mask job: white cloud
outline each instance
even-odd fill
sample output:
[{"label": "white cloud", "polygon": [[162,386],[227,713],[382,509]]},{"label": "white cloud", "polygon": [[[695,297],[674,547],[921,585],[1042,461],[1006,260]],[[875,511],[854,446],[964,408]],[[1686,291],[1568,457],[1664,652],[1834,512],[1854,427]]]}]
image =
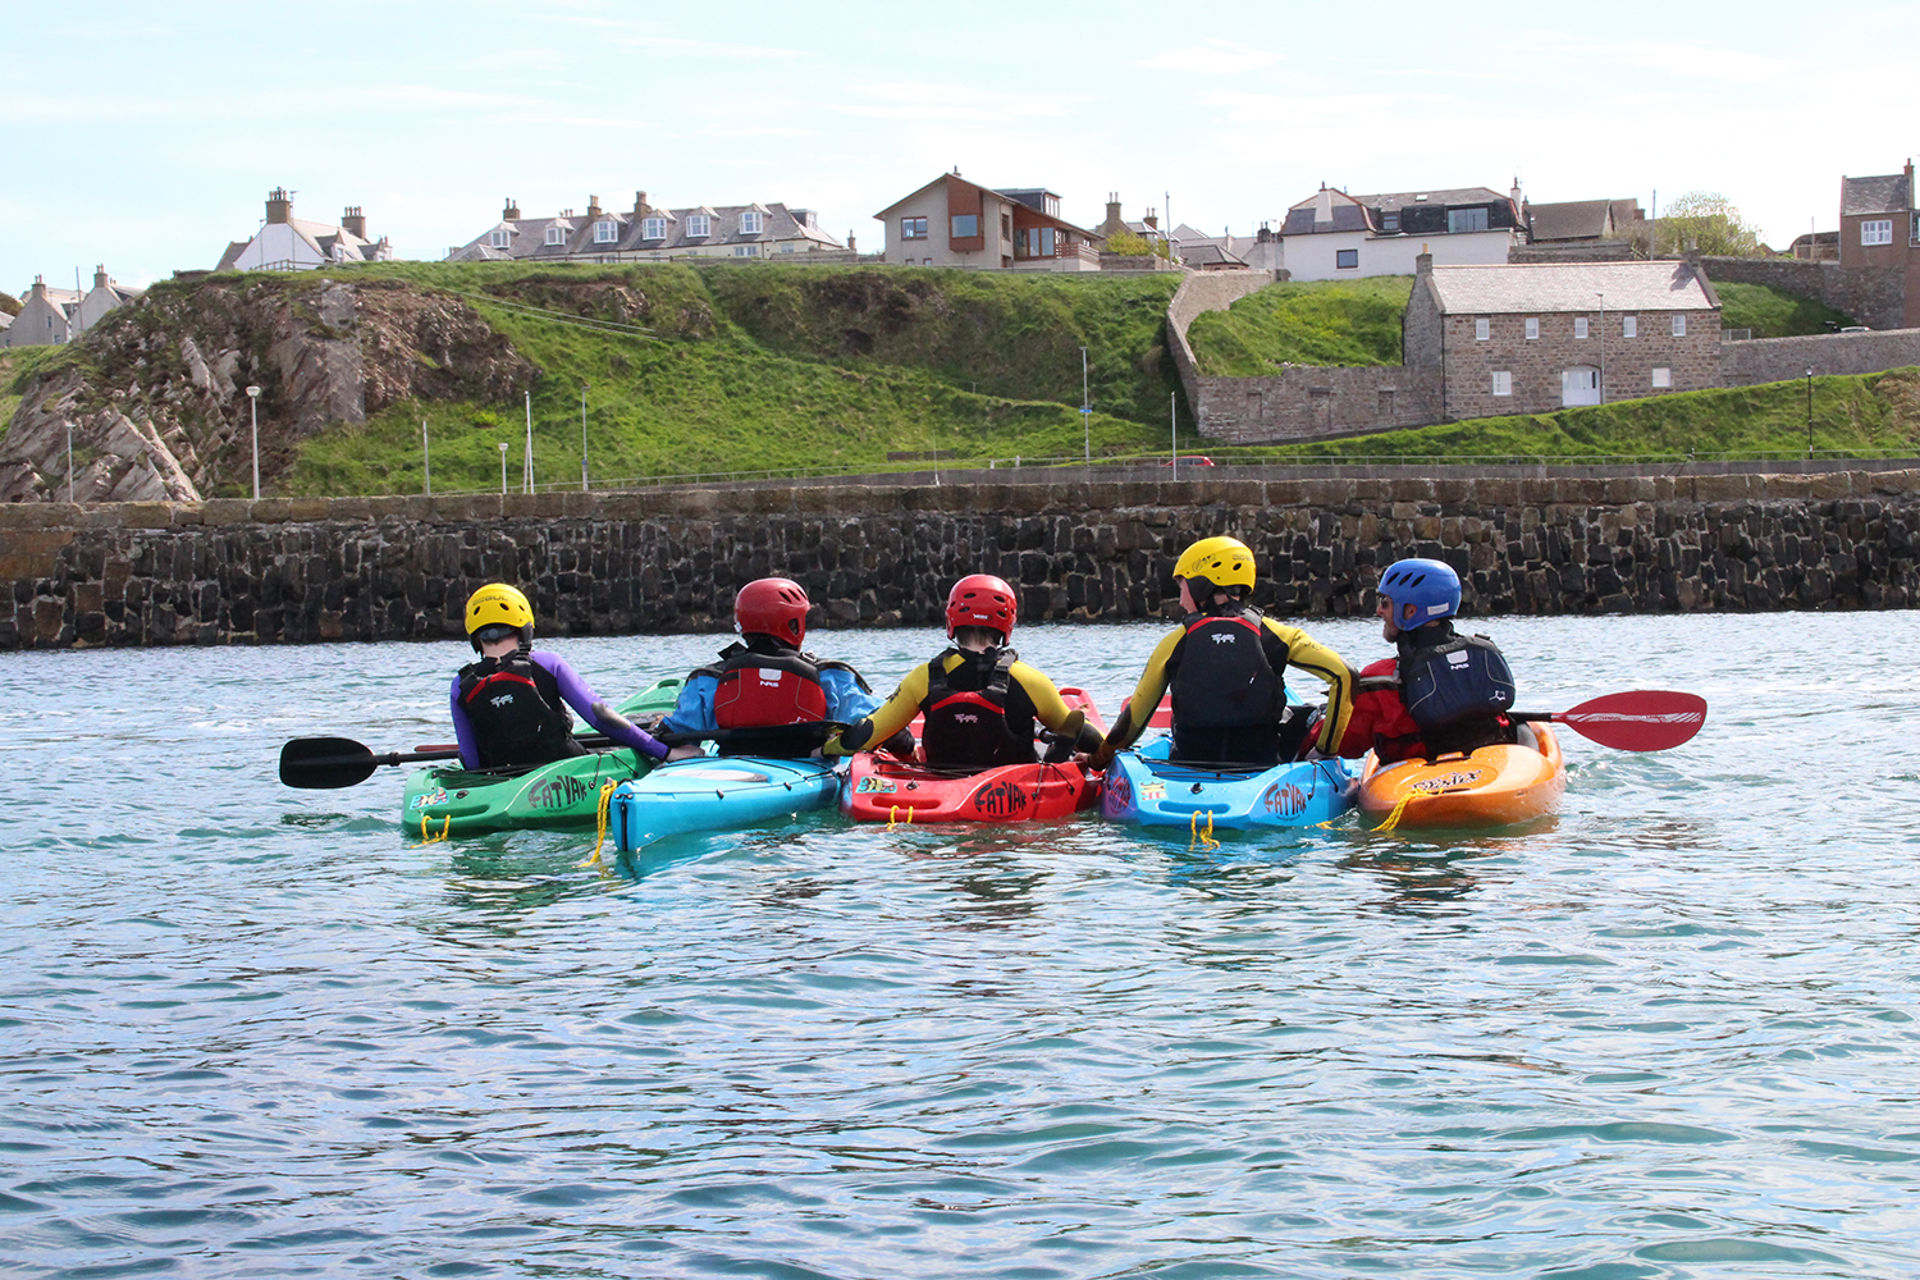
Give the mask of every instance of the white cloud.
[{"label": "white cloud", "polygon": [[1275,53],[1218,39],[1207,39],[1196,45],[1168,51],[1142,61],[1139,65],[1150,70],[1177,71],[1211,75],[1236,74],[1274,64],[1279,60]]}]

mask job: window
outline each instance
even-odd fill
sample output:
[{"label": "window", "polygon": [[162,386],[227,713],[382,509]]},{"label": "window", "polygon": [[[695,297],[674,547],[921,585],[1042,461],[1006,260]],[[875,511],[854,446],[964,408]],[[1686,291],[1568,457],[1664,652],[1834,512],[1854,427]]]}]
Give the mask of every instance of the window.
[{"label": "window", "polygon": [[923,217],[902,217],[901,222],[901,235],[903,240],[924,239],[928,238],[928,218]]},{"label": "window", "polygon": [[1490,337],[1490,319],[1485,317],[1475,318],[1475,341],[1488,341]]},{"label": "window", "polygon": [[666,234],[666,219],[662,217],[648,217],[642,221],[642,238],[648,240],[659,240],[664,238]]},{"label": "window", "polygon": [[1671,388],[1672,384],[1671,371],[1669,367],[1653,367],[1651,375],[1651,386],[1655,389]]},{"label": "window", "polygon": [[594,226],[594,243],[599,244],[607,244],[616,242],[618,238],[618,224],[611,220],[602,220],[596,222]]},{"label": "window", "polygon": [[504,249],[510,246],[510,231],[504,226],[493,229],[489,236],[489,243],[491,247]]},{"label": "window", "polygon": [[1892,219],[1887,219],[1863,221],[1860,225],[1860,243],[1863,246],[1892,244]]},{"label": "window", "polygon": [[980,235],[979,218],[978,214],[960,214],[951,216],[950,235],[952,239],[964,239],[975,238]]},{"label": "window", "polygon": [[1488,211],[1484,208],[1448,210],[1448,233],[1483,231],[1488,230]]},{"label": "window", "polygon": [[780,252],[785,253],[790,253],[794,252],[796,247],[793,242],[788,241],[780,243]]},{"label": "window", "polygon": [[1637,336],[1637,315],[1622,315],[1622,337],[1631,339]]},{"label": "window", "polygon": [[701,214],[691,214],[686,221],[686,236],[696,238],[709,236],[711,229],[711,219],[709,215]]},{"label": "window", "polygon": [[733,256],[738,257],[750,257],[757,256],[757,246],[750,244],[743,244],[734,246],[733,251]]},{"label": "window", "polygon": [[546,229],[545,238],[545,244],[551,246],[566,244],[566,230],[558,225],[551,225]]},{"label": "window", "polygon": [[1336,269],[1358,269],[1358,249],[1341,249],[1336,251]]},{"label": "window", "polygon": [[1525,340],[1537,340],[1539,336],[1539,327],[1540,323],[1538,317],[1530,317],[1525,320]]},{"label": "window", "polygon": [[740,233],[745,234],[760,234],[763,229],[763,215],[758,211],[749,210],[742,213],[740,219]]},{"label": "window", "polygon": [[1497,397],[1507,397],[1512,395],[1512,388],[1511,373],[1507,371],[1493,371],[1492,376],[1492,394]]},{"label": "window", "polygon": [[1013,239],[1012,221],[1010,213],[1003,211],[1001,215],[1001,237],[1004,241]]},{"label": "window", "polygon": [[1031,227],[1024,230],[1025,243],[1021,246],[1026,257],[1055,257],[1055,229],[1050,227]]},{"label": "window", "polygon": [[1384,232],[1397,232],[1400,228],[1400,215],[1396,212],[1383,214],[1381,228]]},{"label": "window", "polygon": [[1685,336],[1687,331],[1687,318],[1685,314],[1674,314],[1671,318],[1671,330],[1672,336],[1679,337]]},{"label": "window", "polygon": [[1589,333],[1589,322],[1588,317],[1575,317],[1574,324],[1574,337],[1578,340],[1588,339]]}]

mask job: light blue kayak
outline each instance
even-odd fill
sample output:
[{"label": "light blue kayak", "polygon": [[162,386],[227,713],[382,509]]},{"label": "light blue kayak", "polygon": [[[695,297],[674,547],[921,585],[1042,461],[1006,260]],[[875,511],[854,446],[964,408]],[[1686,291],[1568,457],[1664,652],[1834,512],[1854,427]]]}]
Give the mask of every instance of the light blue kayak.
[{"label": "light blue kayak", "polygon": [[662,764],[643,776],[621,783],[611,795],[608,832],[618,852],[631,853],[651,842],[679,834],[733,829],[835,805],[841,780],[832,763],[820,760],[709,756]]},{"label": "light blue kayak", "polygon": [[1281,763],[1265,770],[1234,770],[1170,762],[1170,741],[1163,737],[1136,751],[1120,752],[1106,771],[1101,810],[1107,818],[1150,826],[1179,828],[1188,831],[1312,826],[1336,818],[1353,806],[1358,782],[1347,761],[1338,759]]}]

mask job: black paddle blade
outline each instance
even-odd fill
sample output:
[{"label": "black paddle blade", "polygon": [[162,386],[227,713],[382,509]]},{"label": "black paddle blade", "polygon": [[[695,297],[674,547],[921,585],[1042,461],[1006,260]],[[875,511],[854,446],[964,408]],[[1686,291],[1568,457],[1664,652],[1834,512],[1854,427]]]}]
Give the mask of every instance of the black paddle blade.
[{"label": "black paddle blade", "polygon": [[285,786],[304,789],[336,789],[355,785],[372,775],[378,766],[375,756],[366,746],[354,740],[331,737],[311,737],[290,740],[284,744],[280,757],[279,776]]}]

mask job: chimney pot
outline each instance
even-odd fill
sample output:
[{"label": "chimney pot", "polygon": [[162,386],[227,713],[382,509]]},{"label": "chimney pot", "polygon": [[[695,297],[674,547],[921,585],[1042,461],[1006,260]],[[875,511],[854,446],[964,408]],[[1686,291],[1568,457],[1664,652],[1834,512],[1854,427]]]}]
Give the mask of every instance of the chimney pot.
[{"label": "chimney pot", "polygon": [[502,221],[518,221],[520,217],[520,210],[514,198],[509,197],[505,200],[502,217]]}]

